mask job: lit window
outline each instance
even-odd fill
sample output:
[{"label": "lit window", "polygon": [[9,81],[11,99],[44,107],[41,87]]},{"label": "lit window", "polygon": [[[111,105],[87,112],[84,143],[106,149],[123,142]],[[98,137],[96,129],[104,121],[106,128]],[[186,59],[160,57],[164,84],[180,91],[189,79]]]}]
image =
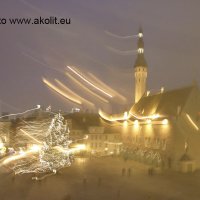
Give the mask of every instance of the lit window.
[{"label": "lit window", "polygon": [[143,53],[144,51],[144,49],[142,48],[138,48],[138,53]]}]

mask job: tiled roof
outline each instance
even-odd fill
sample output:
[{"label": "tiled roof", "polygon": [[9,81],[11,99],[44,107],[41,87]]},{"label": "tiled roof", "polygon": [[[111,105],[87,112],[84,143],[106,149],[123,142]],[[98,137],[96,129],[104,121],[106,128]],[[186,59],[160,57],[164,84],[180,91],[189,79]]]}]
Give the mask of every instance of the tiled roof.
[{"label": "tiled roof", "polygon": [[131,107],[131,112],[141,116],[142,115],[146,116],[155,114],[155,113],[168,115],[173,116],[177,114],[177,111],[178,107],[183,108],[188,99],[189,96],[194,88],[194,86],[190,86],[190,87],[183,88],[174,90],[168,91],[161,93],[148,96],[144,96],[140,99],[138,103],[134,104],[132,108]]}]

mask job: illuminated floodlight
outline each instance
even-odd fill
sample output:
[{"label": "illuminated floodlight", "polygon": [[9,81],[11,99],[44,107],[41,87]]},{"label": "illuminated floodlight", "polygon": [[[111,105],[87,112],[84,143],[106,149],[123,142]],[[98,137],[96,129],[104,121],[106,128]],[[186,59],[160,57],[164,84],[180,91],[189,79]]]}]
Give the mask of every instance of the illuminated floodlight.
[{"label": "illuminated floodlight", "polygon": [[0,143],[0,149],[4,147],[4,144],[2,143]]},{"label": "illuminated floodlight", "polygon": [[31,152],[32,151],[35,152],[39,152],[41,148],[41,146],[34,144],[30,147]]},{"label": "illuminated floodlight", "polygon": [[159,114],[155,114],[151,116],[151,119],[157,119],[161,116]]},{"label": "illuminated floodlight", "polygon": [[147,124],[151,124],[153,122],[149,119],[147,119],[146,122]]},{"label": "illuminated floodlight", "polygon": [[85,150],[86,149],[86,145],[84,144],[79,144],[75,146],[75,149],[79,151],[80,150]]},{"label": "illuminated floodlight", "polygon": [[142,38],[143,37],[143,33],[140,32],[138,35],[139,38]]},{"label": "illuminated floodlight", "polygon": [[127,120],[129,118],[128,113],[129,112],[124,112],[124,120]]},{"label": "illuminated floodlight", "polygon": [[169,123],[168,119],[164,119],[162,122],[163,125],[167,125]]},{"label": "illuminated floodlight", "polygon": [[21,155],[25,155],[26,153],[24,150],[20,149],[19,154]]},{"label": "illuminated floodlight", "polygon": [[87,135],[85,135],[84,139],[88,139],[90,137]]},{"label": "illuminated floodlight", "polygon": [[161,93],[165,92],[164,91],[164,87],[161,87]]},{"label": "illuminated floodlight", "polygon": [[140,125],[139,124],[139,122],[140,121],[136,120],[132,123],[136,126]]}]

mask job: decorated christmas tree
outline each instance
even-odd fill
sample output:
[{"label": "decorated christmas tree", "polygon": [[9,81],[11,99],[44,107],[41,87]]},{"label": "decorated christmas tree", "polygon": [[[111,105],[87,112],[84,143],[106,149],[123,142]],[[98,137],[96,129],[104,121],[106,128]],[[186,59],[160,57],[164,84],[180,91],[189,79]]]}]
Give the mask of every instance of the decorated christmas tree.
[{"label": "decorated christmas tree", "polygon": [[71,165],[71,157],[69,147],[70,143],[71,145],[71,141],[69,138],[69,130],[67,126],[63,124],[64,118],[60,113],[55,115],[55,116],[52,120],[48,130],[47,133],[45,140],[41,149],[39,153],[40,162],[42,166],[42,168],[46,171],[51,171],[56,172],[58,169]]}]

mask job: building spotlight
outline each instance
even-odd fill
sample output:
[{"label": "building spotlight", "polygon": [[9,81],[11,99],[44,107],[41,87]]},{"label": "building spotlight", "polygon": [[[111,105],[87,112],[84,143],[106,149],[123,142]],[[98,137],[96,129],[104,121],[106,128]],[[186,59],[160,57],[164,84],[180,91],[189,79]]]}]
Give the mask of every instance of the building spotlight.
[{"label": "building spotlight", "polygon": [[147,124],[151,124],[153,122],[149,119],[147,119],[146,122]]},{"label": "building spotlight", "polygon": [[163,125],[167,125],[169,123],[168,119],[164,119],[162,122]]}]

